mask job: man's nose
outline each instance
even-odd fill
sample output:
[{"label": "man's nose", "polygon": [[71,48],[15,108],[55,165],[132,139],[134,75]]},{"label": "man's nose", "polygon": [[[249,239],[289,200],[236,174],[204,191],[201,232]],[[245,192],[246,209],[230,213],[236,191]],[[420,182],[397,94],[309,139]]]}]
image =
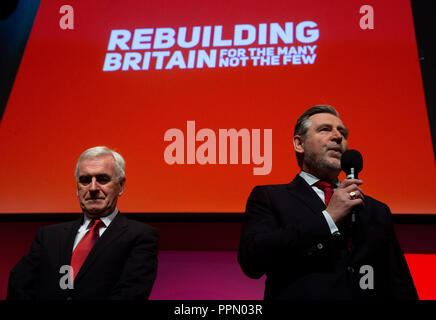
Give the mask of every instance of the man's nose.
[{"label": "man's nose", "polygon": [[90,184],[90,191],[98,191],[99,189],[97,181],[95,177],[93,177]]},{"label": "man's nose", "polygon": [[332,134],[332,140],[338,143],[339,145],[342,141],[343,137],[340,131],[339,131],[335,129],[333,129]]}]

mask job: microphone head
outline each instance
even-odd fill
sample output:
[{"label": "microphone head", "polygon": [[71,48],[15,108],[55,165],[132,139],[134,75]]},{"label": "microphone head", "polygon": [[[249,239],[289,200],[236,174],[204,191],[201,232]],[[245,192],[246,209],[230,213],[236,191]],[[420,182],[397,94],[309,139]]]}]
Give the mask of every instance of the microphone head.
[{"label": "microphone head", "polygon": [[341,169],[348,175],[352,174],[354,176],[351,178],[357,178],[357,174],[362,170],[363,166],[363,158],[360,152],[356,150],[350,149],[344,152],[341,157]]}]

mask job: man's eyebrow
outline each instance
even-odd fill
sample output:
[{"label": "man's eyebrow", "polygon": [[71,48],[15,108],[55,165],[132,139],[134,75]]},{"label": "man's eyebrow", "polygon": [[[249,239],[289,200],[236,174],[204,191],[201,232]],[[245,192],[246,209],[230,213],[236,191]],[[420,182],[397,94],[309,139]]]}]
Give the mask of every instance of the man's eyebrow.
[{"label": "man's eyebrow", "polygon": [[[344,135],[347,139],[349,132],[346,126],[344,125],[338,125],[337,128],[339,130],[344,131]],[[333,125],[329,123],[320,123],[316,128],[316,130],[327,127],[328,128],[333,128]]]},{"label": "man's eyebrow", "polygon": [[333,126],[331,124],[327,123],[323,123],[319,124],[316,128],[318,129],[323,127],[327,127],[332,128]]}]

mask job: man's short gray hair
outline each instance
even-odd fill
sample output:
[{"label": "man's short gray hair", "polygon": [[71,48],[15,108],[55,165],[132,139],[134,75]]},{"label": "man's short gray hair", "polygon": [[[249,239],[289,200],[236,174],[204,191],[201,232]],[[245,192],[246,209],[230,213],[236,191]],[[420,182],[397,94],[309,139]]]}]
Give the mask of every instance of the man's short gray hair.
[{"label": "man's short gray hair", "polygon": [[77,161],[75,169],[75,177],[77,182],[79,178],[78,173],[79,164],[82,160],[86,159],[100,157],[98,156],[110,155],[114,158],[116,166],[117,178],[120,179],[125,178],[125,161],[121,155],[115,151],[110,149],[105,146],[96,146],[98,147],[93,147],[86,150],[81,154]]},{"label": "man's short gray hair", "polygon": [[333,115],[339,118],[339,114],[332,106],[328,105],[315,105],[304,112],[298,119],[295,125],[294,130],[294,136],[297,135],[301,136],[304,139],[307,133],[308,127],[309,129],[311,122],[310,124],[309,118],[313,115],[320,113],[328,113]]}]

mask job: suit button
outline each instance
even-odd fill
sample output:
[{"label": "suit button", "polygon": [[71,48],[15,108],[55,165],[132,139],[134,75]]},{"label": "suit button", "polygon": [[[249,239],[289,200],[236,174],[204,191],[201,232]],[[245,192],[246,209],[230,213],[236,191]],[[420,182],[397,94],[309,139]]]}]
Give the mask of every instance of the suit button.
[{"label": "suit button", "polygon": [[322,250],[323,248],[323,244],[322,243],[318,243],[316,247],[317,247],[318,250]]}]

